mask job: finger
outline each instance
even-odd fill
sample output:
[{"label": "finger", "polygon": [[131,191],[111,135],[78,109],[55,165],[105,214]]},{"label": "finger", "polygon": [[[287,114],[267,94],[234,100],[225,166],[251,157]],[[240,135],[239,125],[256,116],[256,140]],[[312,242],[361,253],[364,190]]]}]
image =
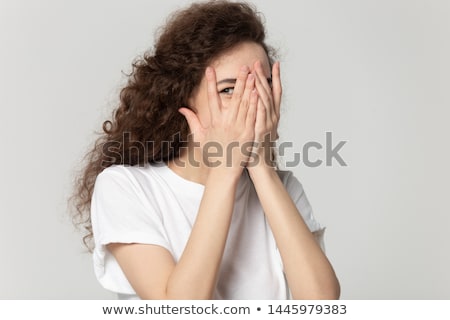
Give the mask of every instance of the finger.
[{"label": "finger", "polygon": [[185,107],[183,107],[177,110],[186,118],[191,132],[192,133],[200,132],[203,129],[199,120],[197,116],[192,110]]},{"label": "finger", "polygon": [[255,73],[255,86],[258,91],[258,93],[260,97],[260,99],[266,108],[269,108],[271,103],[270,99],[270,95],[267,92],[259,76]]},{"label": "finger", "polygon": [[266,94],[269,96],[272,94],[272,90],[270,85],[265,74],[260,61],[259,60],[255,62],[254,67],[255,72],[261,84],[264,89]]},{"label": "finger", "polygon": [[247,79],[249,75],[249,67],[247,66],[242,66],[237,77],[232,97],[232,104],[236,105],[238,106],[241,100],[245,90]]},{"label": "finger", "polygon": [[272,91],[275,109],[278,119],[280,116],[280,109],[281,103],[282,89],[280,71],[280,62],[275,62],[272,68]]},{"label": "finger", "polygon": [[221,107],[220,99],[218,94],[216,81],[216,77],[215,70],[211,67],[207,67],[205,72],[205,76],[207,81],[208,105],[209,105],[210,113],[212,118],[216,118],[220,115]]},{"label": "finger", "polygon": [[255,126],[256,118],[257,114],[258,98],[258,93],[255,87],[251,92],[250,95],[249,105],[248,110],[246,116],[246,127],[251,129],[254,130]]},{"label": "finger", "polygon": [[[265,133],[267,125],[266,122],[267,117],[266,114],[266,109],[262,103],[260,97],[259,98],[257,104],[256,111],[257,111],[255,123],[255,133],[259,136],[255,136],[255,141],[256,139],[259,143],[261,141],[262,137],[261,135]],[[258,95],[259,97],[259,93],[258,91]]]},{"label": "finger", "polygon": [[267,90],[267,89],[264,85],[264,81],[267,85],[267,81],[265,78],[261,78],[257,71],[255,69],[255,87],[257,88],[259,96],[260,103],[264,106],[269,119],[273,118],[272,117],[272,114],[274,114],[272,96],[271,91],[269,94]]},{"label": "finger", "polygon": [[253,74],[249,74],[245,85],[245,89],[237,109],[237,120],[239,121],[240,119],[244,120],[243,123],[245,123],[246,116],[248,112],[250,101],[252,91],[255,89],[255,78]]}]

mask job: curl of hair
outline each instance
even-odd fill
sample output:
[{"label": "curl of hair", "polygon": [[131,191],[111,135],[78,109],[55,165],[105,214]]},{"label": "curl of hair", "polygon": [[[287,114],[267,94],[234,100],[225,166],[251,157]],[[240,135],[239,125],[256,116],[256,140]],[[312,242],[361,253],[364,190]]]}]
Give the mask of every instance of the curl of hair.
[{"label": "curl of hair", "polygon": [[[85,158],[82,170],[76,178],[74,191],[71,201],[75,210],[71,213],[74,224],[82,227],[86,230],[83,240],[89,251],[93,248],[92,240],[93,236],[90,212],[91,201],[96,178],[105,168],[114,165],[128,165],[132,166],[169,160],[178,156],[187,139],[189,128],[186,120],[178,111],[179,107],[188,106],[188,100],[200,82],[209,63],[220,54],[243,42],[249,41],[260,44],[268,54],[269,60],[272,64],[273,50],[265,44],[265,29],[262,17],[253,6],[246,3],[223,1],[211,1],[192,4],[187,8],[174,13],[160,31],[153,48],[133,61],[127,84],[120,92],[120,101],[111,118],[103,123],[103,132]],[[147,146],[148,142],[152,143],[153,148],[144,148],[144,153],[141,146]]]}]

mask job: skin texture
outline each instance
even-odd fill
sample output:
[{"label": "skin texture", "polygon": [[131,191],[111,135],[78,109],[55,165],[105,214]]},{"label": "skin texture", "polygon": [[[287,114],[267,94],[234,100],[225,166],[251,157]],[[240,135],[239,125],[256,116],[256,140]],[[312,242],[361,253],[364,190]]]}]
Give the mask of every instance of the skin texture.
[{"label": "skin texture", "polygon": [[[184,107],[179,110],[187,119],[192,135],[188,148],[177,160],[168,163],[169,168],[182,177],[206,186],[197,217],[190,236],[180,260],[176,264],[167,249],[154,245],[109,243],[108,248],[115,257],[137,294],[143,299],[211,299],[213,294],[231,220],[236,189],[240,177],[249,160],[249,155],[241,152],[240,148],[225,148],[232,143],[239,144],[261,142],[267,137],[275,137],[280,115],[281,85],[279,63],[275,63],[271,69],[266,53],[262,47],[254,43],[242,43],[213,60],[199,86],[192,95],[189,108]],[[340,292],[339,284],[332,267],[303,220],[270,161],[258,161],[258,163],[247,167],[280,251],[289,287],[294,299],[338,299]],[[207,160],[220,164],[213,167],[207,165],[203,159],[205,144],[212,141],[220,143],[225,152]],[[269,149],[256,144],[252,152],[262,160],[270,158]],[[187,160],[189,152],[201,165],[195,166]],[[185,167],[177,165],[179,160],[184,160]],[[227,159],[231,159],[231,165],[227,165]]]}]

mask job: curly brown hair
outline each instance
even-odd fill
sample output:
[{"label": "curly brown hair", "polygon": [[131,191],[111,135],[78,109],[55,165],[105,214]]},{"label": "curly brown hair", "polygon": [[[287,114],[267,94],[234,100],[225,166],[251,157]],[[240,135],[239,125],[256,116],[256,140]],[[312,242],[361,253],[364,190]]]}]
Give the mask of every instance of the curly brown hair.
[{"label": "curly brown hair", "polygon": [[[127,84],[121,91],[118,107],[114,111],[111,120],[106,120],[103,124],[103,132],[85,157],[82,169],[75,179],[74,193],[71,199],[75,210],[71,214],[74,224],[82,227],[87,231],[83,238],[84,245],[91,251],[93,237],[90,212],[91,200],[96,178],[104,169],[112,165],[128,165],[132,166],[169,160],[180,155],[180,151],[185,145],[189,131],[187,121],[178,111],[179,107],[188,106],[188,100],[200,83],[207,65],[217,56],[243,42],[249,41],[260,44],[265,50],[272,65],[274,51],[265,42],[265,29],[261,14],[250,4],[238,2],[220,1],[210,1],[199,3],[194,3],[185,9],[175,12],[160,31],[153,48],[134,60]],[[146,145],[151,140],[153,148],[146,148],[143,153],[141,145]]]}]

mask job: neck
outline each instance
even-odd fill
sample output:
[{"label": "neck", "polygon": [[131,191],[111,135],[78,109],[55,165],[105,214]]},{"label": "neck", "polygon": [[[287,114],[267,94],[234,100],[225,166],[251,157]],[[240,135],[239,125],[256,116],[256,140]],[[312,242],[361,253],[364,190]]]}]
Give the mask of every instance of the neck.
[{"label": "neck", "polygon": [[202,159],[202,155],[200,152],[196,152],[199,148],[191,149],[188,148],[183,150],[182,154],[180,156],[169,161],[167,165],[171,170],[183,178],[190,181],[205,185],[210,169],[205,164]]}]

